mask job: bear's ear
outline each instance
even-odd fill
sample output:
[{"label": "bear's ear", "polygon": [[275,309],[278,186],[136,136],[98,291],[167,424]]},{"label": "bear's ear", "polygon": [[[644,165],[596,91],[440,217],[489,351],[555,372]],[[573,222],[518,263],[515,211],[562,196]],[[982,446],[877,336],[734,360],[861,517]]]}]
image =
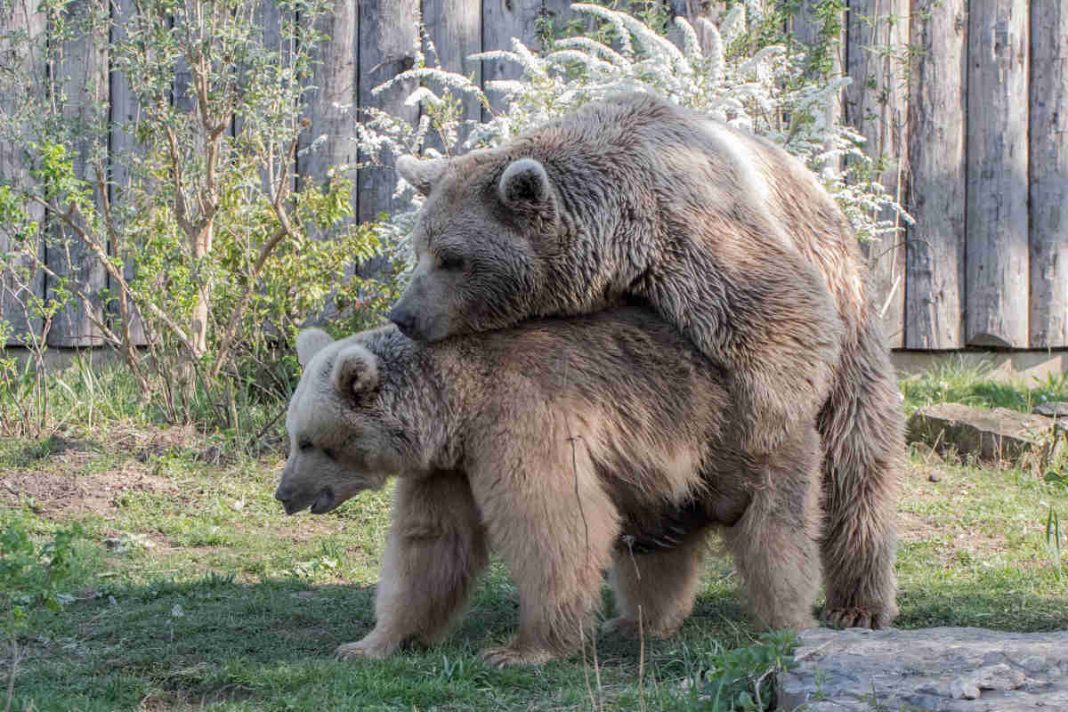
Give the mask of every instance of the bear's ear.
[{"label": "bear's ear", "polygon": [[361,345],[355,344],[340,351],[334,366],[332,376],[335,387],[343,397],[362,396],[374,391],[379,384],[377,357]]},{"label": "bear's ear", "polygon": [[538,208],[546,206],[552,202],[552,192],[549,178],[542,164],[531,158],[523,158],[512,162],[503,172],[498,187],[499,198],[506,206],[517,207]]},{"label": "bear's ear", "polygon": [[396,169],[402,178],[424,196],[428,196],[434,187],[439,181],[444,173],[447,163],[447,159],[431,159],[421,160],[411,155],[403,155],[396,160]]},{"label": "bear's ear", "polygon": [[312,358],[319,352],[328,345],[334,341],[327,333],[320,329],[316,328],[310,328],[301,331],[297,336],[296,347],[298,357],[298,361],[302,367],[306,367]]}]

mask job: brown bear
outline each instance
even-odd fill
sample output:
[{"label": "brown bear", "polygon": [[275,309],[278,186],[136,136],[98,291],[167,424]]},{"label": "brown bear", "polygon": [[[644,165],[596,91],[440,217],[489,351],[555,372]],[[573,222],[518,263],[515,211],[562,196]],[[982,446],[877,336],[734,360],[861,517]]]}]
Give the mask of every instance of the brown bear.
[{"label": "brown bear", "polygon": [[[794,430],[771,458],[787,477],[769,478],[769,469],[744,457],[724,376],[672,327],[646,309],[628,307],[577,318],[526,322],[514,328],[419,345],[389,326],[334,342],[318,329],[301,333],[297,354],[305,369],[286,417],[291,449],[276,496],[288,511],[328,512],[363,489],[381,487],[389,474],[398,474],[392,522],[377,593],[375,627],[364,639],[338,648],[340,658],[389,656],[407,642],[430,643],[440,638],[457,616],[492,547],[505,561],[520,593],[520,630],[511,644],[483,653],[495,665],[534,664],[576,651],[599,604],[603,571],[610,568],[619,615],[606,628],[660,637],[672,634],[692,611],[704,541],[711,525],[722,527],[755,615],[769,627],[798,629],[814,625],[812,611],[819,584],[819,441],[815,428]],[[665,512],[701,508],[700,525],[677,531],[661,530]],[[627,543],[659,531],[653,546],[634,552]]]},{"label": "brown bear", "polygon": [[[448,159],[399,161],[399,174],[427,196],[413,237],[417,260],[409,285],[389,317],[412,338],[432,341],[456,334],[504,328],[529,318],[592,312],[624,296],[646,301],[727,373],[746,455],[791,469],[794,463],[774,457],[783,440],[817,422],[824,450],[823,494],[827,516],[821,550],[827,587],[826,622],[838,626],[885,627],[897,613],[893,558],[895,544],[894,509],[903,445],[903,416],[893,371],[866,287],[866,269],[848,222],[831,197],[800,162],[768,142],[648,95],[627,95],[585,107],[503,145]],[[773,471],[772,480],[795,474]]]}]

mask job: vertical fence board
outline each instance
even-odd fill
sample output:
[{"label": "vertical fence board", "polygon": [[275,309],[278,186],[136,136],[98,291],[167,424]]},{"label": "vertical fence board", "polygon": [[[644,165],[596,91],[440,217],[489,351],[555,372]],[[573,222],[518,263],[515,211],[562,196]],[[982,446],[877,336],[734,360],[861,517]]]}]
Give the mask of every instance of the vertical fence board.
[{"label": "vertical fence board", "polygon": [[[482,34],[481,19],[481,0],[423,0],[422,9],[423,21],[436,49],[440,66],[450,71],[461,73],[474,81],[477,85],[481,85],[481,62],[469,60],[468,57],[481,51]],[[476,98],[467,97],[463,99],[463,119],[478,120],[481,115],[481,107]]]},{"label": "vertical fence board", "polygon": [[[327,179],[328,170],[354,171],[357,161],[357,148],[355,142],[355,109],[357,105],[357,68],[359,45],[359,0],[335,0],[332,12],[321,18],[318,30],[327,36],[317,48],[318,61],[313,78],[314,88],[309,91],[306,98],[306,114],[309,124],[301,139],[298,153],[297,170],[301,180],[319,184]],[[355,213],[357,197],[353,195],[353,208]]]},{"label": "vertical fence board", "polygon": [[1063,2],[1032,0],[1031,10],[1030,199],[1030,347],[1035,348],[1068,347],[1068,6]]},{"label": "vertical fence board", "polygon": [[[902,174],[907,138],[907,107],[904,57],[907,51],[909,0],[850,0],[848,7],[846,72],[853,82],[845,89],[844,108],[845,120],[866,136],[865,152],[879,163],[879,180],[890,195],[900,198],[903,184]],[[871,267],[874,298],[889,345],[896,348],[904,345],[905,241],[901,232],[867,245],[865,250]]]},{"label": "vertical fence board", "polygon": [[[529,48],[539,47],[538,36],[538,23],[550,22],[559,29],[570,15],[570,0],[482,0],[482,44],[484,50],[511,50],[513,37],[518,39]],[[520,76],[521,70],[514,64],[498,61],[483,62],[482,75],[484,86],[493,81],[510,80]],[[494,111],[501,108],[499,97],[488,91]]]},{"label": "vertical fence board", "polygon": [[910,74],[908,208],[916,223],[908,227],[906,303],[906,348],[924,350],[958,349],[964,345],[962,333],[965,245],[965,110],[966,0],[917,0],[912,13],[912,43],[916,53]]},{"label": "vertical fence board", "polygon": [[[43,55],[46,21],[44,13],[40,11],[36,0],[15,0],[0,7],[0,33],[23,37],[18,42],[30,42],[33,49],[29,53],[11,46],[0,37],[0,50],[4,66],[37,80],[36,89],[40,89],[46,77],[46,69]],[[39,333],[40,321],[26,311],[34,297],[42,297],[44,293],[43,274],[39,271],[31,271],[30,260],[20,260],[11,266],[12,272],[0,265],[0,318],[12,328],[5,343],[0,340],[0,347],[25,343],[31,333]],[[31,178],[24,166],[22,155],[23,146],[11,135],[7,137],[0,133],[0,183],[23,184]],[[0,112],[7,116],[15,107],[17,97],[0,94]],[[0,225],[0,255],[14,247],[9,241],[14,237]],[[35,206],[27,206],[31,218],[41,222],[42,211]]]},{"label": "vertical fence board", "polygon": [[[109,202],[114,207],[125,204],[125,197],[130,188],[130,166],[139,153],[139,144],[136,137],[136,129],[139,118],[139,108],[136,96],[125,74],[117,69],[111,69],[109,81],[110,100],[109,105],[110,116],[108,161],[109,169]],[[134,0],[111,0],[111,40],[113,46],[126,39],[125,24],[134,18],[135,7]],[[132,343],[143,344],[145,340],[142,325],[133,309],[132,304],[127,303],[129,321],[128,326]],[[117,300],[121,298],[117,285],[113,285],[115,300],[109,306],[110,310],[118,319],[122,311]],[[127,245],[109,245],[109,253],[122,257],[129,256]],[[128,281],[134,277],[132,260],[127,260],[124,269],[124,276]],[[113,219],[119,221],[122,217],[114,214]]]},{"label": "vertical fence board", "polygon": [[[98,171],[106,160],[106,142],[98,140],[100,123],[107,120],[109,77],[107,42],[108,23],[100,21],[107,6],[99,4],[99,0],[79,0],[67,9],[67,23],[76,28],[73,36],[63,40],[54,69],[54,82],[62,102],[61,112],[75,139],[73,162],[75,175],[96,185]],[[93,322],[104,317],[99,293],[108,286],[105,269],[72,230],[63,225],[55,215],[50,218],[51,235],[47,251],[49,269],[64,277],[90,298],[89,307],[72,293],[63,309],[58,312],[49,334],[48,344],[59,347],[95,346],[102,343],[99,331]],[[58,284],[49,279],[48,298],[59,298],[63,292]],[[94,189],[94,198],[99,206],[100,197]]]},{"label": "vertical fence board", "polygon": [[[838,20],[840,28],[837,39],[829,43],[823,35],[825,29],[824,22],[817,14],[817,9],[823,0],[801,0],[792,19],[792,30],[795,39],[806,48],[811,65],[814,52],[823,51],[828,54],[826,67],[821,70],[829,78],[840,78],[843,74],[844,61],[843,57],[846,43],[844,18],[840,13]],[[822,120],[828,126],[842,121],[842,96],[840,92],[835,101],[828,102],[823,113]],[[842,164],[839,159],[830,159],[825,166],[824,171],[838,171]],[[817,71],[814,66],[811,71]]]},{"label": "vertical fence board", "polygon": [[[414,121],[418,118],[417,108],[404,106],[404,100],[413,87],[407,86],[396,86],[386,93],[373,95],[374,88],[413,65],[415,44],[419,41],[417,22],[419,11],[419,0],[360,0],[359,71],[359,106],[361,110],[371,107],[387,110],[394,115]],[[391,210],[397,179],[393,164],[394,156],[382,156],[382,165],[362,168],[359,173],[359,220],[374,220],[381,213]]]},{"label": "vertical fence board", "polygon": [[966,343],[973,346],[1024,347],[1028,344],[1028,17],[1026,0],[972,0],[969,7],[968,54]]}]

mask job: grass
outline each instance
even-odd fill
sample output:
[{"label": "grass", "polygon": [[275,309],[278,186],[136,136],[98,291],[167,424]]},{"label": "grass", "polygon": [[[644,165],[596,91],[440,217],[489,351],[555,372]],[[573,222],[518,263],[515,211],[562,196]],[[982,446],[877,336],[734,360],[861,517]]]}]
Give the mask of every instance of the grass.
[{"label": "grass", "polygon": [[918,407],[941,402],[955,402],[986,408],[1002,407],[1029,413],[1035,405],[1051,401],[1068,401],[1068,373],[1048,376],[1045,380],[1033,379],[1031,383],[992,378],[990,366],[946,363],[919,375],[901,380],[901,389],[905,399],[906,412],[910,414]]},{"label": "grass", "polygon": [[[742,608],[729,559],[715,553],[708,558],[697,610],[680,635],[663,643],[600,639],[593,657],[552,663],[539,669],[499,671],[480,664],[478,649],[506,639],[517,623],[517,596],[504,570],[496,563],[476,591],[469,614],[445,644],[380,662],[338,663],[330,657],[337,644],[361,638],[373,626],[373,596],[389,513],[389,492],[365,494],[330,515],[285,517],[271,495],[282,464],[281,456],[218,458],[206,454],[216,443],[188,428],[166,429],[114,417],[43,439],[0,439],[0,523],[20,516],[40,539],[74,522],[83,529],[66,604],[59,611],[37,610],[23,630],[13,709],[92,710],[210,708],[223,710],[414,709],[694,709],[693,682],[711,667],[768,658]],[[1029,473],[927,462],[915,456],[908,467],[900,510],[902,541],[898,559],[903,627],[961,625],[1030,631],[1068,628],[1065,571],[1045,536],[1049,510],[1068,513],[1068,488]],[[1004,404],[1038,396],[1018,389],[1011,398],[975,379],[934,375],[905,388],[911,403],[946,394]],[[10,657],[0,657],[0,677],[10,669]],[[1044,395],[1062,393],[1056,383]]]}]

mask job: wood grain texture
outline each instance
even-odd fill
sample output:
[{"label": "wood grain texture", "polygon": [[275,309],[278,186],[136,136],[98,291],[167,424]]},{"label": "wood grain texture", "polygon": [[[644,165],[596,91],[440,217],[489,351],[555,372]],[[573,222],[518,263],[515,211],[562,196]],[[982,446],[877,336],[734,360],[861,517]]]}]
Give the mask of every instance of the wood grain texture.
[{"label": "wood grain texture", "polygon": [[[358,159],[355,137],[356,108],[358,99],[359,0],[334,0],[332,11],[320,18],[317,29],[327,37],[316,47],[317,63],[312,80],[313,88],[307,93],[305,113],[308,125],[299,142],[297,162],[297,170],[300,180],[318,184],[326,181],[331,170],[353,175]],[[354,213],[357,206],[357,197],[353,195]]]},{"label": "wood grain texture", "polygon": [[[482,0],[482,41],[484,50],[511,50],[512,38],[516,38],[529,48],[540,48],[538,33],[540,23],[549,23],[557,29],[562,28],[571,16],[569,0]],[[484,86],[493,81],[516,79],[522,73],[515,64],[496,61],[483,62],[482,75]],[[500,110],[502,106],[498,96],[487,91],[494,111]]]},{"label": "wood grain texture", "polygon": [[973,0],[969,3],[968,52],[966,344],[971,346],[1026,347],[1028,343],[1028,57],[1029,53],[1027,0]]},{"label": "wood grain texture", "polygon": [[[55,64],[55,84],[63,118],[72,140],[74,172],[76,176],[97,185],[99,171],[106,171],[107,151],[106,131],[101,129],[108,118],[109,86],[108,43],[109,22],[100,20],[108,17],[105,0],[79,0],[66,8],[66,21],[74,32],[61,40]],[[106,271],[81,240],[56,218],[49,220],[49,239],[46,252],[48,267],[90,298],[88,306],[59,281],[48,279],[47,298],[59,299],[70,293],[63,308],[57,313],[48,335],[48,345],[59,347],[99,346],[103,342],[94,320],[103,319],[103,303],[99,295],[107,286]],[[100,193],[94,189],[94,201],[100,206]]]},{"label": "wood grain texture", "polygon": [[915,51],[910,77],[907,209],[916,222],[908,228],[906,279],[906,348],[921,350],[945,350],[963,347],[963,296],[965,280],[965,208],[966,0],[916,0],[911,20],[911,41]]},{"label": "wood grain texture", "polygon": [[[374,88],[414,65],[414,49],[419,38],[416,20],[419,14],[419,0],[360,0],[360,17],[358,95],[360,109],[376,107],[413,122],[418,118],[418,108],[405,106],[404,101],[414,86],[396,86],[386,92],[374,95]],[[375,220],[381,213],[391,211],[397,178],[393,165],[394,156],[382,156],[382,165],[360,168],[358,179],[358,216],[360,221]]]},{"label": "wood grain texture", "polygon": [[[462,74],[481,86],[481,62],[470,60],[470,56],[481,51],[482,38],[481,15],[481,0],[423,0],[422,7],[423,19],[435,48],[440,66],[447,70]],[[480,120],[482,107],[475,97],[464,97],[463,102],[463,118],[475,121]],[[443,144],[439,137],[432,137],[439,149]]]},{"label": "wood grain texture", "polygon": [[[909,0],[849,0],[846,31],[849,47],[846,58],[846,73],[853,81],[844,91],[844,113],[846,122],[860,131],[866,138],[865,151],[880,167],[878,178],[889,195],[900,199],[903,191],[903,163],[907,140],[907,91],[904,58],[907,52],[909,24]],[[873,295],[889,345],[896,348],[904,346],[905,239],[903,231],[866,245],[865,249],[872,275]],[[889,212],[882,219],[893,218]]]},{"label": "wood grain texture", "polygon": [[1068,4],[1062,0],[1033,0],[1031,4],[1030,173],[1030,286],[1029,343],[1031,348],[1055,348],[1068,346]]},{"label": "wood grain texture", "polygon": [[[126,205],[126,196],[130,188],[130,167],[142,151],[136,136],[136,130],[141,116],[137,97],[124,73],[113,67],[109,77],[109,145],[108,149],[109,191],[109,201],[112,206]],[[120,305],[121,297],[116,288],[113,300],[108,305],[109,314],[116,320],[116,332],[122,333],[123,313],[127,314],[130,340],[136,344],[145,344],[144,328],[129,300]],[[135,17],[135,0],[111,0],[111,21],[110,32],[112,46],[126,39],[126,24]],[[130,253],[130,246],[125,244],[110,244],[108,253],[124,259],[124,275],[127,280],[134,278],[133,257]],[[122,215],[113,215],[113,220],[117,225],[121,224]],[[121,239],[123,232],[116,229],[116,237]]]},{"label": "wood grain texture", "polygon": [[[45,81],[44,45],[46,32],[46,19],[36,0],[15,0],[0,6],[0,53],[5,58],[4,65],[25,78],[37,79],[39,89]],[[32,259],[19,259],[8,267],[0,267],[0,317],[11,329],[6,341],[7,345],[21,345],[31,338],[31,334],[40,334],[41,321],[28,312],[27,307],[35,298],[44,296],[43,273],[32,271]],[[17,126],[0,127],[0,182],[23,186],[31,179],[22,154],[24,147],[18,137],[19,131]],[[4,225],[0,225],[0,255],[14,248],[15,235]],[[0,115],[9,116],[16,108],[16,97],[0,92]],[[26,206],[31,218],[40,222],[44,212],[35,206]],[[5,36],[20,37],[18,51],[6,40]],[[38,241],[36,251],[41,259],[44,255],[43,244]],[[0,348],[6,345],[0,340]]]},{"label": "wood grain texture", "polygon": [[[846,46],[845,23],[844,13],[839,15],[838,20],[840,31],[834,42],[823,37],[825,26],[824,19],[818,16],[817,10],[822,0],[801,0],[792,19],[792,29],[794,38],[808,50],[810,66],[815,52],[823,52],[827,54],[827,65],[823,70],[811,67],[810,71],[822,73],[825,78],[838,78],[843,76],[844,52]],[[835,100],[827,103],[823,112],[822,119],[826,126],[841,122],[843,117],[842,95],[841,91]],[[830,174],[841,169],[841,158],[827,160],[824,172]],[[828,142],[827,149],[831,147]]]}]

